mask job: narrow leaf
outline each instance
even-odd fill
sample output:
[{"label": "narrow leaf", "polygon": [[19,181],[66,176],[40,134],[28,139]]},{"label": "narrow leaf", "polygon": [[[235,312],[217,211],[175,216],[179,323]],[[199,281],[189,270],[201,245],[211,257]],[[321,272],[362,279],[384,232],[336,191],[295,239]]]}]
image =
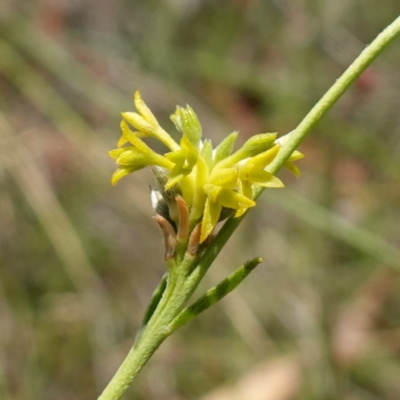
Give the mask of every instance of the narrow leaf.
[{"label": "narrow leaf", "polygon": [[204,311],[216,303],[237,287],[249,274],[253,269],[263,261],[263,258],[258,257],[247,262],[231,274],[216,286],[207,291],[204,295],[193,304],[181,312],[171,323],[169,327],[169,332],[172,333],[181,326],[185,324]]},{"label": "narrow leaf", "polygon": [[144,327],[148,322],[152,316],[159,303],[164,292],[167,284],[167,279],[168,273],[165,273],[158,285],[152,296],[150,303],[147,309],[142,322],[142,327]]}]

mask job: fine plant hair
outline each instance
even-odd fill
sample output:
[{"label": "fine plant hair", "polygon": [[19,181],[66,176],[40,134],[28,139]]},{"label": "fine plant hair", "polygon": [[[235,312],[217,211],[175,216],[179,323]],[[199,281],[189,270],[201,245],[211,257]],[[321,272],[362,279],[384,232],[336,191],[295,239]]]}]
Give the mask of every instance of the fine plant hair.
[{"label": "fine plant hair", "polygon": [[[283,188],[283,183],[275,176],[284,166],[298,176],[299,171],[294,162],[303,157],[297,148],[316,124],[381,52],[400,34],[400,17],[398,17],[361,53],[342,75],[322,97],[294,130],[280,137],[273,133],[264,133],[253,136],[239,150],[234,150],[237,133],[233,132],[214,149],[208,139],[203,140],[201,126],[194,111],[188,106],[184,108],[178,107],[171,118],[182,136],[179,144],[159,125],[156,119],[144,102],[139,92],[135,93],[134,102],[138,112],[122,113],[123,119],[121,125],[122,135],[118,143],[118,148],[109,152],[119,165],[112,178],[113,185],[127,175],[148,166],[152,168],[156,182],[150,196],[155,213],[154,219],[160,226],[164,239],[166,272],[153,294],[134,344],[124,361],[99,398],[101,400],[116,400],[121,398],[133,380],[163,341],[180,327],[220,300],[237,287],[254,268],[263,261],[259,256],[246,262],[213,288],[189,305],[187,303],[217,256],[249,210],[256,205],[256,201],[265,188]],[[164,154],[157,154],[142,141],[142,137],[152,137],[161,141],[169,150]],[[212,234],[217,224],[223,225],[217,234]]]}]

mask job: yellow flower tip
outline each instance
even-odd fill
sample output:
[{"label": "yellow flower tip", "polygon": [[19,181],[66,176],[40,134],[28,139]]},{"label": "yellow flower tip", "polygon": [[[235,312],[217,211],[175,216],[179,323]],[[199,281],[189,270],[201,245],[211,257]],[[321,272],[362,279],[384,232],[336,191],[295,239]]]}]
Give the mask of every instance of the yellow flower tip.
[{"label": "yellow flower tip", "polygon": [[117,148],[119,149],[115,149],[108,151],[108,155],[112,158],[116,160],[120,157],[120,156],[125,150],[126,149]]},{"label": "yellow flower tip", "polygon": [[284,165],[284,167],[288,169],[297,177],[301,176],[300,175],[300,170],[295,163],[291,161],[287,161]]},{"label": "yellow flower tip", "polygon": [[158,125],[158,123],[155,117],[149,108],[145,103],[140,93],[140,91],[136,91],[134,95],[134,104],[137,110],[140,114],[149,124],[153,126],[154,130]]},{"label": "yellow flower tip", "polygon": [[290,158],[289,156],[289,161],[296,161],[301,159],[305,157],[306,156],[302,153],[296,150],[291,154]]},{"label": "yellow flower tip", "polygon": [[171,179],[172,178],[169,178],[165,185],[165,190],[169,190],[170,189],[178,183],[179,183],[180,180],[183,179],[184,175],[182,174],[181,174],[177,176]]},{"label": "yellow flower tip", "polygon": [[[153,135],[154,133],[155,128],[152,123],[152,122],[147,119],[146,119],[141,115],[135,112],[122,112],[121,114],[124,120],[130,124],[138,130],[149,136]],[[121,130],[122,128],[122,122],[121,124]]]},{"label": "yellow flower tip", "polygon": [[123,136],[125,135],[122,135],[118,141],[117,146],[120,147],[121,147],[129,141]]},{"label": "yellow flower tip", "polygon": [[133,172],[134,172],[134,168],[129,167],[125,166],[119,166],[114,172],[111,179],[111,182],[113,186],[117,184],[117,182],[125,176]]}]

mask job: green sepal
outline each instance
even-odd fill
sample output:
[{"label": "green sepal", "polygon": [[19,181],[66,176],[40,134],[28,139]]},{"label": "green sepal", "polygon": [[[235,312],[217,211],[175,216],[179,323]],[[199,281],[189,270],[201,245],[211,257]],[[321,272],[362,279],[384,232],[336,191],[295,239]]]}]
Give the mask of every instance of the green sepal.
[{"label": "green sepal", "polygon": [[202,134],[202,129],[197,116],[191,107],[187,104],[186,108],[177,107],[175,113],[170,116],[171,119],[174,124],[179,132],[189,139],[192,144],[197,147],[200,141]]}]

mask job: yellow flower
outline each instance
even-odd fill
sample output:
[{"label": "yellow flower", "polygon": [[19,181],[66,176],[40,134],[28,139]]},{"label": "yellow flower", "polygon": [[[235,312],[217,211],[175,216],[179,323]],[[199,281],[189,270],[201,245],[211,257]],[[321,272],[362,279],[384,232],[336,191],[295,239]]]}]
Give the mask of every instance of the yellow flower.
[{"label": "yellow flower", "polygon": [[[275,133],[264,133],[251,137],[236,152],[232,152],[238,135],[236,131],[228,135],[214,150],[210,140],[202,140],[202,129],[196,114],[189,106],[177,107],[171,119],[181,136],[179,144],[165,131],[160,126],[157,120],[141,97],[138,91],[134,96],[134,103],[138,112],[130,112],[122,113],[123,119],[121,126],[122,135],[118,143],[119,148],[109,152],[119,165],[112,178],[113,185],[122,177],[148,166],[152,166],[156,176],[162,174],[162,180],[158,178],[157,205],[161,200],[163,217],[173,225],[172,229],[183,226],[178,208],[185,210],[185,229],[177,228],[180,246],[188,240],[191,233],[197,229],[197,242],[203,243],[210,235],[219,221],[226,217],[227,211],[232,210],[231,216],[238,217],[256,204],[252,197],[254,188],[258,186],[269,188],[278,188],[284,186],[281,180],[266,170],[269,164],[275,159],[281,146],[290,134],[278,139]],[[157,138],[168,147],[169,151],[162,154],[155,153],[142,139],[148,137]],[[284,165],[297,176],[300,172],[294,162],[304,156],[296,150]],[[128,124],[137,129],[131,131]]]},{"label": "yellow flower", "polygon": [[[170,150],[174,151],[179,149],[179,146],[165,130],[161,128],[157,120],[144,102],[139,91],[136,91],[134,95],[134,105],[139,113],[133,112],[122,112],[121,114],[125,121],[126,121],[139,131],[133,134],[140,137],[147,136],[156,138],[166,145]],[[120,139],[121,146],[129,140],[123,136]]]},{"label": "yellow flower", "polygon": [[208,183],[204,185],[204,190],[207,195],[207,199],[205,203],[204,213],[202,221],[200,240],[200,243],[204,242],[214,229],[219,220],[223,207],[231,209],[247,209],[256,205],[256,203],[251,199],[230,188],[219,186]]},{"label": "yellow flower", "polygon": [[[293,162],[303,158],[304,154],[296,150],[291,154],[291,155],[284,165],[284,167],[290,170],[295,176],[299,176],[300,175],[300,171],[298,167]],[[291,136],[294,131],[292,131],[287,134],[279,138],[275,141],[277,145],[282,146]]]},{"label": "yellow flower", "polygon": [[202,134],[202,129],[197,117],[197,116],[191,107],[187,105],[187,108],[177,107],[175,113],[170,116],[170,118],[173,122],[177,129],[182,135],[186,136],[193,145],[197,147],[200,141]]},{"label": "yellow flower", "polygon": [[123,177],[131,173],[150,165],[159,166],[168,169],[172,169],[175,165],[165,157],[156,153],[150,148],[137,136],[129,131],[129,129],[125,121],[121,121],[121,126],[123,135],[133,146],[124,147],[112,150],[109,153],[110,157],[116,160],[116,163],[120,165],[114,173],[112,177],[112,184],[114,185]]},{"label": "yellow flower", "polygon": [[180,149],[172,152],[166,153],[165,156],[169,161],[175,164],[171,172],[168,180],[166,184],[166,189],[170,188],[182,180],[186,176],[191,173],[193,169],[196,164],[198,156],[198,151],[197,149],[186,136],[182,136],[180,143]]},{"label": "yellow flower", "polygon": [[[276,156],[279,150],[279,146],[275,145],[274,147],[249,159],[239,166],[239,177],[240,183],[238,191],[248,198],[252,198],[252,187],[255,185],[272,188],[280,188],[285,186],[282,181],[269,172],[265,171],[265,167],[271,163]],[[248,208],[241,208],[235,213],[235,217],[241,216]]]}]

